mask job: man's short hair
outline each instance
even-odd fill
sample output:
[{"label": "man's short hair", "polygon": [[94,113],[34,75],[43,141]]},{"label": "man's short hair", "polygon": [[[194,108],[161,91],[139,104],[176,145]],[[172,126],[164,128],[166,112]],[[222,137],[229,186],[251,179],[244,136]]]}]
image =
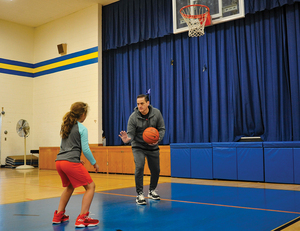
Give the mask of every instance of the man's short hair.
[{"label": "man's short hair", "polygon": [[137,96],[137,100],[139,98],[145,98],[145,101],[148,102],[149,100],[149,96],[145,94],[141,94]]}]

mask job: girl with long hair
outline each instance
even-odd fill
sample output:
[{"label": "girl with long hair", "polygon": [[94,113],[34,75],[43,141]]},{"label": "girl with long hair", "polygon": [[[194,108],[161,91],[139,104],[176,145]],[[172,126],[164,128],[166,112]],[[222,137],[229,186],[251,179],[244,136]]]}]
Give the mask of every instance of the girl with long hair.
[{"label": "girl with long hair", "polygon": [[82,185],[86,190],[82,200],[82,204],[81,211],[75,222],[75,226],[77,227],[96,226],[100,222],[96,219],[89,218],[89,210],[95,191],[95,184],[87,170],[83,165],[83,161],[79,160],[82,152],[95,169],[96,173],[99,171],[99,167],[94,158],[88,144],[88,132],[85,126],[82,124],[86,118],[88,111],[88,104],[81,102],[76,102],[71,105],[70,111],[64,115],[60,133],[62,138],[61,143],[60,150],[57,156],[56,163],[56,168],[61,178],[63,186],[65,188],[61,196],[58,208],[54,213],[53,224],[61,223],[69,220],[69,216],[65,215],[65,209],[69,200],[73,193],[74,189]]}]

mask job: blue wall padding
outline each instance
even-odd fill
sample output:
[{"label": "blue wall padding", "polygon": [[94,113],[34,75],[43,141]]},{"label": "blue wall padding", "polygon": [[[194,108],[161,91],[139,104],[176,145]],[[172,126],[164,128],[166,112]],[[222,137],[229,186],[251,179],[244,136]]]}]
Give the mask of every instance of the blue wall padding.
[{"label": "blue wall padding", "polygon": [[274,148],[266,148],[265,146],[264,150],[265,168],[265,182],[286,183],[294,183],[294,167],[293,163],[294,159],[293,154],[293,149],[291,148],[282,148],[278,147]]},{"label": "blue wall padding", "polygon": [[237,180],[237,165],[236,148],[234,147],[214,147],[214,143],[213,145],[213,178],[218,179],[222,179]]},{"label": "blue wall padding", "polygon": [[300,141],[288,141],[284,142],[263,142],[265,162],[265,182],[290,183],[300,183],[300,175],[299,171],[300,163],[298,150],[300,147]]},{"label": "blue wall padding", "polygon": [[239,142],[213,142],[212,145],[213,147],[217,147],[226,148],[224,147],[229,148],[236,148],[236,147],[238,143]]},{"label": "blue wall padding", "polygon": [[171,177],[178,177],[212,179],[241,180],[250,181],[260,181],[278,183],[293,183],[300,184],[300,141],[295,141],[291,142],[224,142],[202,143],[189,143],[171,144]]},{"label": "blue wall padding", "polygon": [[191,177],[194,178],[209,179],[213,179],[212,166],[212,149],[213,148],[210,147],[206,148],[191,148]]},{"label": "blue wall padding", "polygon": [[300,184],[300,148],[295,148],[293,149],[294,159],[294,183],[296,184]]},{"label": "blue wall padding", "polygon": [[268,148],[300,148],[300,142],[298,141],[286,141],[284,142],[263,142],[263,147]]},{"label": "blue wall padding", "polygon": [[190,143],[188,144],[178,144],[175,146],[173,147],[181,147],[196,148],[210,148],[212,147],[212,143]]},{"label": "blue wall padding", "polygon": [[261,142],[236,142],[234,146],[240,148],[261,148],[263,147],[263,143]]},{"label": "blue wall padding", "polygon": [[[216,142],[212,144],[214,148],[213,155],[216,160],[218,153],[215,152],[215,148],[227,148],[232,151],[231,155],[227,158],[234,158],[234,155],[236,155],[236,166],[233,166],[232,172],[230,176],[227,175],[230,173],[220,176],[221,172],[228,172],[223,169],[220,169],[220,166],[213,164],[214,173],[214,178],[223,179],[234,179],[237,177],[237,180],[260,181],[264,181],[263,147],[262,142]],[[235,163],[233,159],[229,161],[231,164]],[[237,176],[234,175],[236,169],[237,173]]]},{"label": "blue wall padding", "polygon": [[238,180],[253,181],[264,181],[264,164],[263,151],[262,144],[260,148],[237,148],[237,156],[238,176]]},{"label": "blue wall padding", "polygon": [[191,176],[191,160],[190,149],[188,146],[184,145],[171,145],[173,144],[170,145],[171,149],[171,176],[174,177],[183,177],[190,178]]}]

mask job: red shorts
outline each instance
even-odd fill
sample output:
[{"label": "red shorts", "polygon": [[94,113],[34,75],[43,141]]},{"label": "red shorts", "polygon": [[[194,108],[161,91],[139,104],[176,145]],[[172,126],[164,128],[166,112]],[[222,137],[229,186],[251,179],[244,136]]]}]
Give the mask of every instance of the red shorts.
[{"label": "red shorts", "polygon": [[62,181],[63,187],[68,187],[71,183],[74,188],[92,183],[93,181],[90,175],[82,163],[76,163],[63,160],[61,161],[56,161],[56,168],[60,176]]}]

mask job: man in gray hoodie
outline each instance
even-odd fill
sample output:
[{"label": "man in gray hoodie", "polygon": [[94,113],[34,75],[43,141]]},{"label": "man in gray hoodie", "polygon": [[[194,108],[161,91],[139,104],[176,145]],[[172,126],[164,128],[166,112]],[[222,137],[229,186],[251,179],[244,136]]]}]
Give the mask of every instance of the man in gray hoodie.
[{"label": "man in gray hoodie", "polygon": [[[163,138],[165,133],[165,127],[164,120],[160,111],[152,106],[150,104],[148,95],[140,94],[142,95],[137,96],[137,107],[134,108],[134,112],[130,115],[127,127],[127,131],[121,131],[119,136],[125,144],[131,142],[132,150],[134,156],[135,166],[135,176],[136,190],[137,194],[136,203],[139,204],[145,205],[146,202],[143,191],[143,177],[144,173],[145,157],[147,158],[148,164],[151,174],[150,184],[148,196],[151,199],[160,200],[160,196],[155,191],[158,183],[160,170],[159,157],[160,154],[158,144]],[[147,144],[143,139],[143,131],[148,127],[152,127],[156,128],[159,132],[159,140],[152,144]]]}]

